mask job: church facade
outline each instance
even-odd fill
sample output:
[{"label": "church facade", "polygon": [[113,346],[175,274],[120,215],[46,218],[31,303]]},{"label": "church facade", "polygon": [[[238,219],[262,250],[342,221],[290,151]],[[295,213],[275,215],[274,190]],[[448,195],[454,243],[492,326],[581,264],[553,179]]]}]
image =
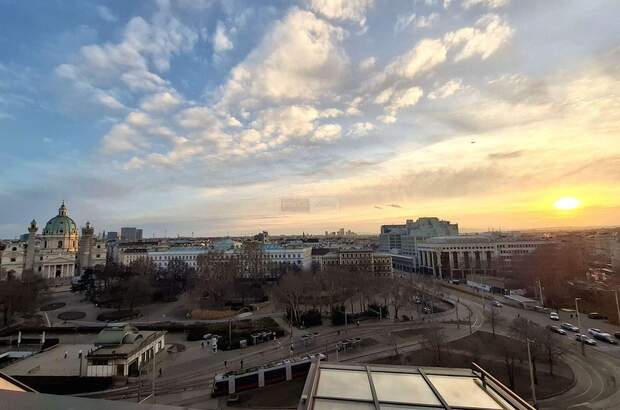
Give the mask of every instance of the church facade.
[{"label": "church facade", "polygon": [[24,272],[31,271],[45,279],[68,278],[80,275],[85,269],[106,264],[106,250],[105,241],[96,237],[94,233],[94,229],[88,221],[81,231],[81,236],[78,230],[76,223],[69,217],[67,208],[63,201],[56,216],[49,220],[40,234],[38,224],[34,219],[28,226],[28,233],[23,239],[10,241],[4,244],[4,249],[1,254],[0,263],[0,280],[10,276],[20,279]]}]

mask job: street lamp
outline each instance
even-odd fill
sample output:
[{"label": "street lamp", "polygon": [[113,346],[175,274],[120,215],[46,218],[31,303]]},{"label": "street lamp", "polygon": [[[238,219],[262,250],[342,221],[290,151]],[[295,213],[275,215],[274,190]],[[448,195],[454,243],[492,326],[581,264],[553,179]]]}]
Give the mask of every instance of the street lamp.
[{"label": "street lamp", "polygon": [[534,379],[534,375],[532,361],[531,356],[530,343],[536,342],[534,341],[536,340],[532,340],[528,338],[526,339],[527,345],[528,358],[530,375],[532,398],[534,407],[536,408],[537,406],[535,387]]},{"label": "street lamp", "polygon": [[575,306],[579,330],[579,335],[581,346],[582,355],[585,355],[585,351],[584,340],[583,341],[584,334],[581,332],[583,331],[581,326],[580,315],[579,311],[578,302],[578,301],[582,299],[577,297],[576,299],[575,297]]}]

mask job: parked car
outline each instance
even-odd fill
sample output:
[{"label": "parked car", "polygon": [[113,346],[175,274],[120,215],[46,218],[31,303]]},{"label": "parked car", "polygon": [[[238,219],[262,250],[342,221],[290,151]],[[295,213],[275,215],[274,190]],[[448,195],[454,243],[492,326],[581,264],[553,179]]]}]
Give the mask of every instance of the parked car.
[{"label": "parked car", "polygon": [[588,314],[588,318],[592,319],[599,320],[607,319],[607,317],[597,312],[592,312]]},{"label": "parked car", "polygon": [[551,312],[549,316],[551,320],[558,321],[560,320],[559,315],[555,312]]},{"label": "parked car", "polygon": [[597,344],[596,341],[586,335],[582,334],[578,334],[577,336],[576,334],[575,340],[582,342],[586,344],[594,346]]},{"label": "parked car", "polygon": [[497,307],[501,307],[504,305],[500,302],[495,300],[491,303],[493,305],[491,306]]},{"label": "parked car", "polygon": [[620,339],[620,332],[616,332],[615,334],[614,332],[614,336],[618,339]]},{"label": "parked car", "polygon": [[561,324],[561,328],[572,332],[578,332],[579,330],[580,329],[576,326],[572,324],[566,322]]},{"label": "parked car", "polygon": [[535,305],[534,310],[541,312],[545,312],[549,311],[549,309],[545,307],[541,306],[536,306]]},{"label": "parked car", "polygon": [[423,313],[427,314],[431,313],[431,307],[427,306],[426,305],[423,309]]},{"label": "parked car", "polygon": [[560,326],[547,326],[548,329],[553,332],[558,334],[565,335],[567,334],[567,332],[559,327]]}]

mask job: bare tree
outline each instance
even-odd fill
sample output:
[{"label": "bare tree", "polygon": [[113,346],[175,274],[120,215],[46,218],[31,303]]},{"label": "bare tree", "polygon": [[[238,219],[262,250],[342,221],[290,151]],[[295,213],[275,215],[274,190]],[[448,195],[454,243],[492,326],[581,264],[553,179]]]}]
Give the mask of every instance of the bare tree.
[{"label": "bare tree", "polygon": [[441,354],[446,342],[444,333],[442,329],[438,327],[434,327],[432,328],[428,328],[424,335],[421,343],[424,348],[428,349],[432,352],[433,356],[433,362],[436,366],[441,364],[442,355]]},{"label": "bare tree", "polygon": [[491,326],[492,332],[493,337],[495,337],[496,333],[495,331],[497,326],[503,322],[503,318],[498,313],[496,308],[492,307],[484,311],[484,316]]},{"label": "bare tree", "polygon": [[507,378],[509,382],[509,386],[513,391],[515,387],[515,376],[516,364],[517,360],[521,361],[522,360],[519,349],[515,349],[511,342],[510,344],[510,339],[506,339],[502,338],[499,342],[500,343],[501,351],[502,356]]},{"label": "bare tree", "polygon": [[546,360],[549,367],[549,373],[553,375],[554,366],[557,362],[557,361],[565,352],[557,335],[546,329],[540,327],[535,329],[535,337],[536,343],[539,347],[543,356]]},{"label": "bare tree", "polygon": [[125,305],[130,309],[128,310],[133,311],[135,306],[141,304],[148,303],[151,299],[153,291],[149,278],[144,275],[136,275],[129,279],[125,286],[124,299]]}]

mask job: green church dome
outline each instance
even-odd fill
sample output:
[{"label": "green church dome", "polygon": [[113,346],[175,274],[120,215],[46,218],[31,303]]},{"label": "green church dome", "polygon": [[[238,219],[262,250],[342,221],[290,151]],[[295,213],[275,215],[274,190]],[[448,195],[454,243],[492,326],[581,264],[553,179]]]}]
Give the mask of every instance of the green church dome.
[{"label": "green church dome", "polygon": [[62,205],[59,209],[59,214],[48,221],[43,231],[43,235],[56,235],[77,234],[77,226],[75,222],[68,216],[68,211],[63,201]]}]

